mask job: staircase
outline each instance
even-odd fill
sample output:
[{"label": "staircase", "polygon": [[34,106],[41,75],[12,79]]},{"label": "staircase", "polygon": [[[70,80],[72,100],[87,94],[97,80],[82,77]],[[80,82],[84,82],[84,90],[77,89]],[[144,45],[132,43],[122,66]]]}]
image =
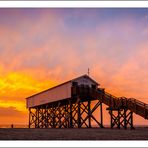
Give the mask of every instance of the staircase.
[{"label": "staircase", "polygon": [[102,98],[102,102],[108,106],[109,106],[109,108],[113,110],[126,109],[124,108],[128,109],[138,115],[146,119],[148,119],[148,104],[142,102],[138,100],[133,98],[129,98],[121,97],[119,98],[112,95],[104,91],[104,89],[100,89],[99,87],[98,91],[97,89],[99,97],[101,94]]}]

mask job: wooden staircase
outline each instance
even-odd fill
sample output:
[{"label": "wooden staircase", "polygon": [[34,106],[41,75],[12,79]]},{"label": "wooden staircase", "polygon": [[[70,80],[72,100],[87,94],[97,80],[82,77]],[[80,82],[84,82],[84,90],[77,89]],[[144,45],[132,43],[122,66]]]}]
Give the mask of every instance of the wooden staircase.
[{"label": "wooden staircase", "polygon": [[125,109],[125,108],[128,109],[138,115],[146,119],[148,119],[148,104],[145,103],[133,98],[119,97],[121,98],[117,97],[116,97],[104,91],[104,89],[100,89],[99,87],[98,91],[99,97],[101,94],[102,98],[103,99],[101,99],[103,103],[107,105],[110,109],[114,110]]}]

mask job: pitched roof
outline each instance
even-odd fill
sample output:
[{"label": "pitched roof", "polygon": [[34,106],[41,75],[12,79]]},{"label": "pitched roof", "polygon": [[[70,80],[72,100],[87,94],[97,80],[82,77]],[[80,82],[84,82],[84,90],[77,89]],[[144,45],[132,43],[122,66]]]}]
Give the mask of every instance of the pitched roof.
[{"label": "pitched roof", "polygon": [[94,80],[86,74],[83,75],[78,77],[71,80],[69,81],[73,81],[82,77],[88,78],[89,79],[98,85],[101,85],[99,84]]},{"label": "pitched roof", "polygon": [[82,77],[85,77],[89,79],[98,85],[101,85],[99,84],[94,80],[86,74],[85,74],[83,75],[82,75],[73,79],[60,84],[45,90],[30,96],[25,99],[27,99],[42,93],[50,90],[65,84],[71,82],[76,81],[74,80],[78,79]]}]

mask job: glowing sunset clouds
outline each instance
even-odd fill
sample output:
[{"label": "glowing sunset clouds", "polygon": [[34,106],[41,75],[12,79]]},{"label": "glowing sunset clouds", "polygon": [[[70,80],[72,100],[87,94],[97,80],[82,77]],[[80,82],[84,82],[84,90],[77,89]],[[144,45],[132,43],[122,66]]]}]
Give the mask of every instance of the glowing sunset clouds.
[{"label": "glowing sunset clouds", "polygon": [[[1,123],[11,123],[12,121],[7,119],[17,118],[15,123],[27,123],[27,111],[25,107],[25,100],[24,98],[60,83],[86,73],[89,66],[90,70],[90,74],[93,78],[110,92],[115,95],[120,96],[134,97],[148,103],[148,68],[148,60],[147,56],[148,50],[148,9],[67,9],[37,9],[0,9],[0,91],[0,119]],[[20,119],[22,114],[23,121]],[[7,111],[11,112],[9,115]]]}]

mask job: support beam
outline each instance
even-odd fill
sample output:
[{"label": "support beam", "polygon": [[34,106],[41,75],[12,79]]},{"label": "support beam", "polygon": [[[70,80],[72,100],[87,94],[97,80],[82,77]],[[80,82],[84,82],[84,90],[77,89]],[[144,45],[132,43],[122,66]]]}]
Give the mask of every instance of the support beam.
[{"label": "support beam", "polygon": [[31,109],[29,107],[29,124],[28,126],[30,129],[31,125],[31,121],[30,123],[31,117]]},{"label": "support beam", "polygon": [[[87,114],[85,118],[83,119],[82,120],[81,127],[84,123],[85,125],[87,120],[89,124],[88,127],[91,127],[91,121],[90,120],[92,119],[96,122],[98,126],[102,128],[103,126],[100,121],[99,121],[94,117],[93,113],[100,107],[101,103],[98,99],[98,101],[94,106],[94,108],[93,106],[91,110],[90,107],[90,102],[87,101],[87,106],[86,106],[82,103],[85,108],[82,110],[85,111],[86,115]],[[82,118],[82,115],[81,116]]]},{"label": "support beam", "polygon": [[[102,127],[102,117],[103,119],[102,110],[102,105],[100,101],[98,99],[98,101],[91,109],[91,102],[92,101],[88,100],[85,102],[79,102],[82,101],[78,98],[76,102],[75,103],[71,102],[74,100],[69,100],[69,102],[70,103],[61,105],[62,104],[56,103],[60,105],[53,104],[49,106],[49,105],[42,106],[34,108],[30,108],[29,111],[29,127],[42,128],[69,128],[67,127],[74,128],[81,128],[82,126],[85,127],[90,128],[92,127],[91,123],[91,119],[92,119],[96,122],[99,127]],[[94,113],[100,106],[100,115],[101,117],[99,122],[93,114],[95,114]]]},{"label": "support beam", "polygon": [[77,128],[78,126],[78,103],[74,103],[76,104],[73,104],[72,109],[72,118],[73,128]]},{"label": "support beam", "polygon": [[69,103],[70,101],[70,128],[74,127],[73,126],[72,113],[72,101],[70,99]]},{"label": "support beam", "polygon": [[52,123],[54,129],[56,127],[55,120],[56,122],[55,117],[55,107],[53,110]]},{"label": "support beam", "polygon": [[131,117],[130,115],[131,121],[131,129],[135,129],[133,126],[133,112],[131,112]]},{"label": "support beam", "polygon": [[78,128],[82,127],[81,126],[81,110],[80,105],[81,107],[80,99],[78,102],[78,120],[77,118],[78,124]]},{"label": "support beam", "polygon": [[89,119],[88,120],[89,128],[91,128],[91,102],[92,101],[88,100],[88,113]]},{"label": "support beam", "polygon": [[45,113],[45,128],[48,128],[48,106],[46,106]]},{"label": "support beam", "polygon": [[126,118],[126,115],[127,109],[124,109],[124,129],[127,129],[127,122],[125,116]]},{"label": "support beam", "polygon": [[35,122],[37,122],[36,109],[30,108],[29,108],[29,128],[33,128],[32,127],[36,128],[37,123]]},{"label": "support beam", "polygon": [[111,130],[113,127],[113,115],[112,111],[113,113],[112,109],[109,111],[110,115],[110,120]]},{"label": "support beam", "polygon": [[102,107],[102,103],[101,101],[100,108],[100,120],[101,126],[103,129],[103,111]]},{"label": "support beam", "polygon": [[118,109],[118,113],[117,122],[117,126],[119,130],[120,128],[120,109]]},{"label": "support beam", "polygon": [[133,124],[133,112],[129,110],[125,109],[121,110],[114,110],[110,109],[109,112],[111,120],[111,128],[116,127],[119,129],[121,128],[119,127],[124,127],[122,128],[127,129],[128,125],[131,129],[134,129]]}]

